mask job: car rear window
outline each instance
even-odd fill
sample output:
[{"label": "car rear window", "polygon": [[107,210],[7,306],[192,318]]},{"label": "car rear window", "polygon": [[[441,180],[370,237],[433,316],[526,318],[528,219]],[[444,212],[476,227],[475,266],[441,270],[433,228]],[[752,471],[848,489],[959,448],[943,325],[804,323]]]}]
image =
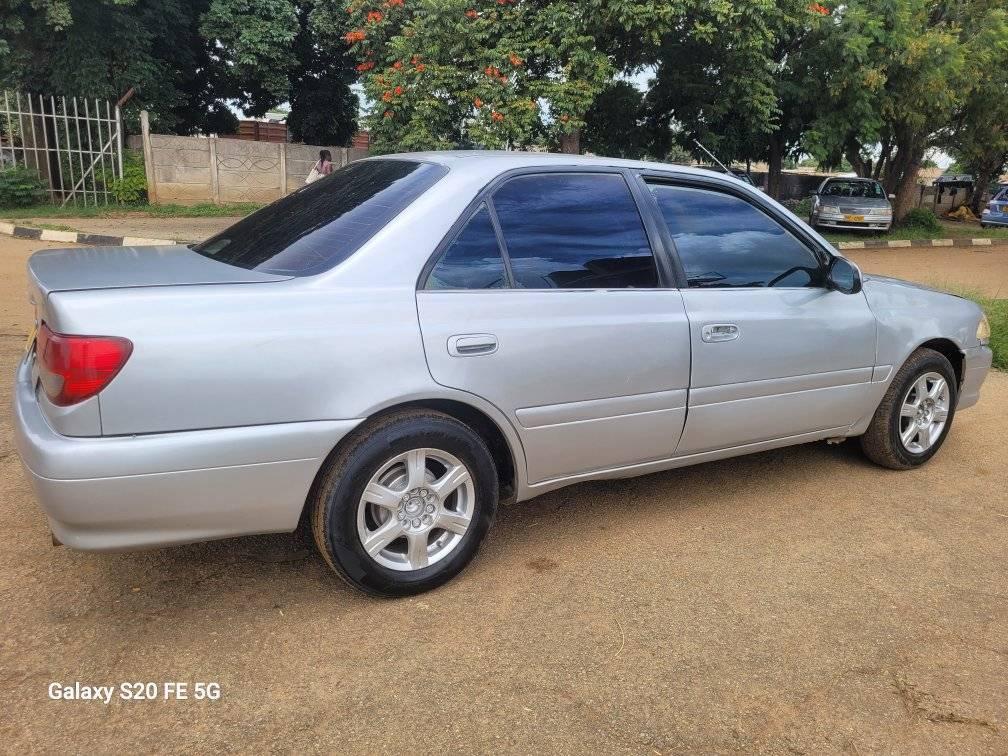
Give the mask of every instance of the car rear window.
[{"label": "car rear window", "polygon": [[399,213],[447,173],[447,168],[435,164],[395,159],[355,162],[270,204],[194,247],[195,251],[210,258],[242,268],[283,275],[306,276],[327,270],[346,260]]}]

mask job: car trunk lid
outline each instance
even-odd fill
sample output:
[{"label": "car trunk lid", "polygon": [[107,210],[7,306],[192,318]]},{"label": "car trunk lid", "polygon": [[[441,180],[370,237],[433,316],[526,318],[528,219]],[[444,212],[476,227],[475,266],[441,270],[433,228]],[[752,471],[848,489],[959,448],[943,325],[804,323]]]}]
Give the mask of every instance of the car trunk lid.
[{"label": "car trunk lid", "polygon": [[32,298],[41,307],[44,299],[52,292],[123,288],[235,283],[261,283],[286,280],[290,277],[245,269],[226,264],[200,254],[183,245],[141,247],[100,247],[38,251],[30,257],[28,265]]}]

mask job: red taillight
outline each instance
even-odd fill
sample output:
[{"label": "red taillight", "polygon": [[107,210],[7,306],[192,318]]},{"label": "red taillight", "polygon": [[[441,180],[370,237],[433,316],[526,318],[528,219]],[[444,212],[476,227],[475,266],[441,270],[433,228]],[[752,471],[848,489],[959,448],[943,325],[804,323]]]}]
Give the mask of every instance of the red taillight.
[{"label": "red taillight", "polygon": [[121,369],[131,354],[133,346],[129,340],[120,337],[67,335],[55,333],[43,321],[38,330],[36,350],[40,381],[47,396],[55,405],[66,406],[80,402],[97,394],[110,382]]}]

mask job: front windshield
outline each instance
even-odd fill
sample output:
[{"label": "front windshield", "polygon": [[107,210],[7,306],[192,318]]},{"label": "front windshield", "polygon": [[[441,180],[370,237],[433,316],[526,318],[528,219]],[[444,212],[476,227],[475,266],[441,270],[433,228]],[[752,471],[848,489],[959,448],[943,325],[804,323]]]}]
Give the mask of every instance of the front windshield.
[{"label": "front windshield", "polygon": [[831,196],[848,198],[885,199],[886,195],[880,184],[876,181],[832,180],[826,184],[821,193],[824,196]]}]

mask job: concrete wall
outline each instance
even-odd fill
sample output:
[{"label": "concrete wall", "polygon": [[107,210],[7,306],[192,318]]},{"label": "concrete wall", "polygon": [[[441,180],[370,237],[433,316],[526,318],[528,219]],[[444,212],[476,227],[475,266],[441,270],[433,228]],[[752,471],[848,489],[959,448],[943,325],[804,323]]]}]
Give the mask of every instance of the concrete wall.
[{"label": "concrete wall", "polygon": [[[226,203],[248,202],[268,203],[301,187],[324,146],[262,142],[223,138],[186,137],[152,134],[146,134],[137,140],[130,138],[130,146],[142,148],[145,154],[149,198],[152,203],[192,204],[201,202]],[[337,167],[368,156],[367,150],[328,146]]]}]

